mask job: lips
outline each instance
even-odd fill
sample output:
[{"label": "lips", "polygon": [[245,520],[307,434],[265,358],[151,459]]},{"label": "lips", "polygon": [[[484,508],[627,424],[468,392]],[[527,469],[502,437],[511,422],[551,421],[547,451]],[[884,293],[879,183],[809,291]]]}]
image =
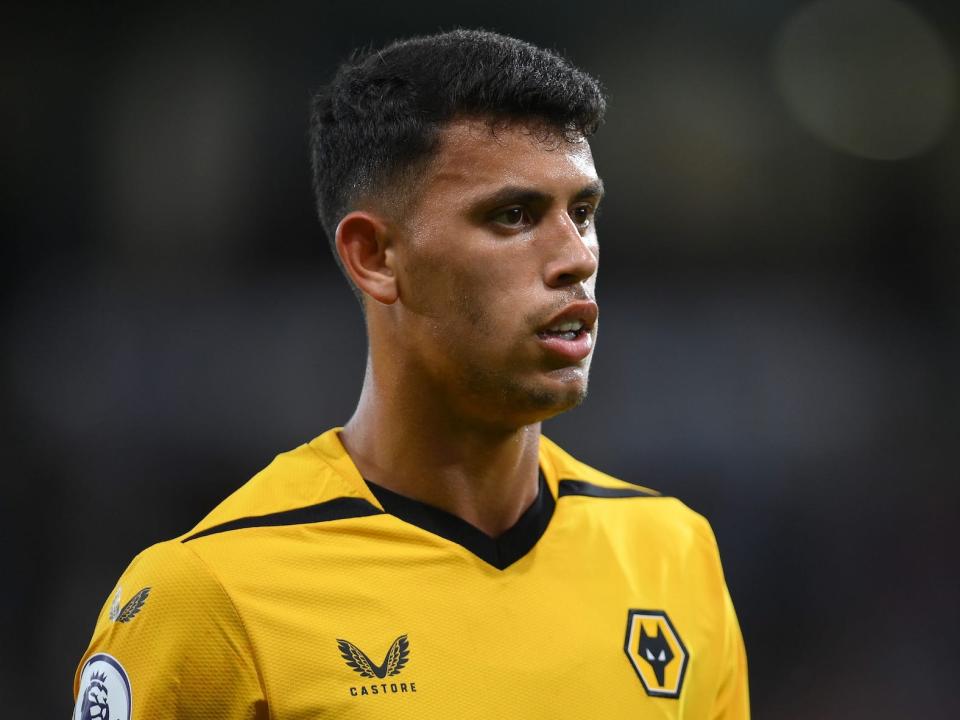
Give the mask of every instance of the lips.
[{"label": "lips", "polygon": [[589,356],[593,346],[593,331],[598,315],[597,304],[591,301],[578,301],[568,305],[542,325],[536,334],[540,345],[550,353],[572,363],[577,363]]},{"label": "lips", "polygon": [[557,332],[568,332],[574,329],[591,332],[598,316],[598,305],[592,301],[584,300],[570,303],[559,312],[544,323],[538,331],[538,334]]}]

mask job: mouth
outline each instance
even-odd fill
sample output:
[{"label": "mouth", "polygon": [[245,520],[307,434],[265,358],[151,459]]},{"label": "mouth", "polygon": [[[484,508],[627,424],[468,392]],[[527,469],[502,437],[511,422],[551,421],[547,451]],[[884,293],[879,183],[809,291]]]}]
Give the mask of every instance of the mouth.
[{"label": "mouth", "polygon": [[570,341],[574,340],[589,331],[582,321],[570,321],[568,322],[560,323],[539,332],[537,334],[541,339],[556,338],[563,340]]},{"label": "mouth", "polygon": [[541,346],[550,353],[572,363],[578,363],[589,355],[593,347],[593,331],[598,315],[597,304],[591,301],[578,301],[566,306],[562,311],[546,322],[536,334]]}]

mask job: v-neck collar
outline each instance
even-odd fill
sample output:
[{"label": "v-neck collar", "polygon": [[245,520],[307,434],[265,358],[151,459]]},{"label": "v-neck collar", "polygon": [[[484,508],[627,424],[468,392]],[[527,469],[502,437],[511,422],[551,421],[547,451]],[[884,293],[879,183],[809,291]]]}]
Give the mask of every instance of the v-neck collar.
[{"label": "v-neck collar", "polygon": [[504,570],[531,551],[545,531],[553,514],[556,502],[541,470],[539,474],[538,494],[532,505],[525,511],[514,525],[495,539],[458,517],[438,508],[398,494],[366,479],[365,483],[386,512],[406,522],[460,545],[488,564],[500,570]]}]

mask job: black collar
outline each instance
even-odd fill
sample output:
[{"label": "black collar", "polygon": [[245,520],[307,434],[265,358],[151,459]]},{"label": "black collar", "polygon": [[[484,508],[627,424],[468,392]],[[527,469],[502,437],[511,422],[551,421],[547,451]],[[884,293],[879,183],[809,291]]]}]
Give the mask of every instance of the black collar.
[{"label": "black collar", "polygon": [[503,570],[527,554],[536,544],[545,531],[554,511],[555,500],[541,472],[539,476],[539,488],[537,498],[513,526],[496,538],[492,538],[474,526],[454,515],[438,508],[403,496],[366,480],[368,486],[386,512],[410,524],[461,545],[482,560],[498,569]]}]

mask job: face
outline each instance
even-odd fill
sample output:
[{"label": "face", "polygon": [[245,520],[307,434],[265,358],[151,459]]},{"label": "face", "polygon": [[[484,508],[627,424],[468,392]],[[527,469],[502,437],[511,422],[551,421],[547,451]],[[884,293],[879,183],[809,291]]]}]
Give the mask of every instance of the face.
[{"label": "face", "polygon": [[594,217],[603,190],[586,140],[574,142],[518,124],[492,126],[484,120],[461,120],[446,127],[438,153],[416,186],[416,196],[410,200],[394,244],[399,300],[393,307],[396,340],[412,371],[426,378],[433,392],[458,415],[508,428],[537,422],[577,405],[586,395],[590,362],[597,332],[595,285],[599,252]]}]

